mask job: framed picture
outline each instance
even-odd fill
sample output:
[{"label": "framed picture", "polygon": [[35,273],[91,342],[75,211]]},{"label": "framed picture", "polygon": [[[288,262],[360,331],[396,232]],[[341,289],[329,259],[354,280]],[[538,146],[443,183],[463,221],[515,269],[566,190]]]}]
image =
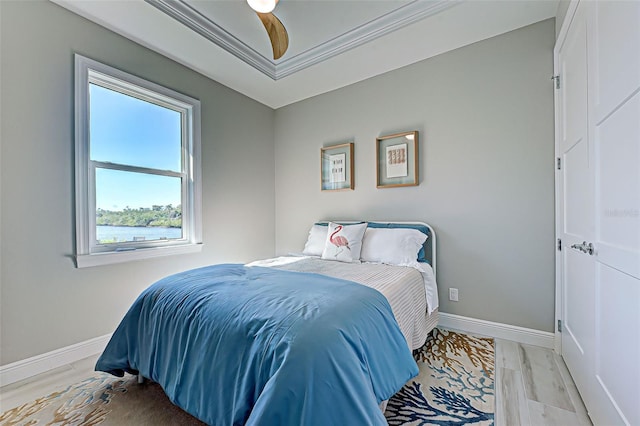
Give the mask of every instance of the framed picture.
[{"label": "framed picture", "polygon": [[419,184],[418,147],[419,140],[418,131],[409,131],[380,137],[376,139],[377,149],[376,148],[377,171],[377,188],[385,188],[407,186],[416,186]]},{"label": "framed picture", "polygon": [[325,191],[340,190],[354,190],[354,166],[353,143],[342,144],[321,148],[321,190]]}]

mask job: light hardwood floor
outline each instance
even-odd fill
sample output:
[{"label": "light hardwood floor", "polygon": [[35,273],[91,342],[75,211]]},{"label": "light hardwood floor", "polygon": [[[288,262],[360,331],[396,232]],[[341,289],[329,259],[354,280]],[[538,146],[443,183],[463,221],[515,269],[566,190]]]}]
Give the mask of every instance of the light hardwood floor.
[{"label": "light hardwood floor", "polygon": [[[496,402],[496,426],[543,426],[547,425],[570,426],[576,425],[585,426],[591,424],[581,399],[562,358],[549,349],[515,343],[511,341],[496,339],[496,373],[495,380]],[[78,382],[93,374],[93,369],[97,355],[25,380],[0,388],[0,413]]]},{"label": "light hardwood floor", "polygon": [[563,359],[552,350],[513,342],[496,338],[496,370],[495,381],[496,403],[496,426],[527,426],[550,425],[567,426],[592,424],[587,414],[585,407]]}]

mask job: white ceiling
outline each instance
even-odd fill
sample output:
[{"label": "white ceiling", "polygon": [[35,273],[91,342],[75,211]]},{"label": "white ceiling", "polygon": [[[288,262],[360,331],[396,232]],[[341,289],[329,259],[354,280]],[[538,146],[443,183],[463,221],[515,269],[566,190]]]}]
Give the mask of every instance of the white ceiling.
[{"label": "white ceiling", "polygon": [[289,35],[289,49],[281,59],[273,61],[267,34],[259,19],[243,0],[50,0],[55,3],[148,47],[270,107],[276,108],[384,73],[462,46],[555,16],[559,0],[280,0],[274,12],[286,27]]}]

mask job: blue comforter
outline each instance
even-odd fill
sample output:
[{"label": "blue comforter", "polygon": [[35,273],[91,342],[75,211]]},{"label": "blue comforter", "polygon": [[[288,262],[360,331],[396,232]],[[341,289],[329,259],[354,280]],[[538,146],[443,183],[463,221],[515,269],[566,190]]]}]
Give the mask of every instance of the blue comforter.
[{"label": "blue comforter", "polygon": [[386,425],[378,404],[398,391],[418,370],[385,297],[377,291],[362,285],[321,275],[231,264],[223,264],[188,271],[162,279],[143,292],[124,317],[96,365],[96,370],[121,376],[126,372],[140,374],[159,383],[174,403],[210,425]]}]

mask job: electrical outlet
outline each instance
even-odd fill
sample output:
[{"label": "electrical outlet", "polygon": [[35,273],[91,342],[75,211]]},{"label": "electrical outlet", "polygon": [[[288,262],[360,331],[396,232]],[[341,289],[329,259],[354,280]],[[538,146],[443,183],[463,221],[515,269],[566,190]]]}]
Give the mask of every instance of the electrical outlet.
[{"label": "electrical outlet", "polygon": [[458,298],[458,289],[456,288],[449,288],[449,300],[452,301],[456,301],[456,303],[459,299]]}]

